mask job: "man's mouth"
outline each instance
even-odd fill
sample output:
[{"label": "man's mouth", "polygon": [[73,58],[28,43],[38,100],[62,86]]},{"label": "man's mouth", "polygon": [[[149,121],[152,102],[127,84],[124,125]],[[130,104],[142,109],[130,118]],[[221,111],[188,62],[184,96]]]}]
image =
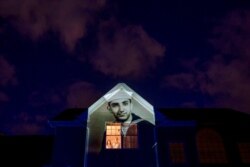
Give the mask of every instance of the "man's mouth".
[{"label": "man's mouth", "polygon": [[119,117],[123,117],[126,116],[125,112],[124,114],[120,114],[116,115]]}]

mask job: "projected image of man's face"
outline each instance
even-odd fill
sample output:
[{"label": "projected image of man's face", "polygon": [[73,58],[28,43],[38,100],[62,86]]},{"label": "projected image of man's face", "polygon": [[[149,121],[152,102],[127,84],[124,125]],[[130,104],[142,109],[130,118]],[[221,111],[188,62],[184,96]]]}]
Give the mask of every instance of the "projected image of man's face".
[{"label": "projected image of man's face", "polygon": [[113,114],[117,120],[117,121],[121,121],[123,122],[127,120],[128,120],[131,115],[132,106],[131,101],[130,99],[122,98],[118,99],[116,99],[110,102],[109,103],[109,108],[110,110]]}]

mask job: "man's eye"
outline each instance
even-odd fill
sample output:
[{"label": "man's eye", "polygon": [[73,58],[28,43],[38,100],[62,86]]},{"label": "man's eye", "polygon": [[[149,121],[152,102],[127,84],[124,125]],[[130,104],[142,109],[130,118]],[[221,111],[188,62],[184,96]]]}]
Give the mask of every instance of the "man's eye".
[{"label": "man's eye", "polygon": [[113,103],[112,102],[111,107],[117,107],[119,105],[115,103]]},{"label": "man's eye", "polygon": [[124,104],[125,106],[129,104],[128,102],[123,102],[123,106]]}]

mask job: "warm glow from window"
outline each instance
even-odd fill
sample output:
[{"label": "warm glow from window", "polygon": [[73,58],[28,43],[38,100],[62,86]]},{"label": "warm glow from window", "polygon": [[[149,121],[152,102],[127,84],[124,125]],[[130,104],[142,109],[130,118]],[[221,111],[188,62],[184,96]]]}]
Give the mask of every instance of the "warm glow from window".
[{"label": "warm glow from window", "polygon": [[186,162],[185,154],[184,149],[184,144],[179,142],[172,142],[174,143],[169,143],[170,158],[172,163],[175,164],[182,164]]},{"label": "warm glow from window", "polygon": [[211,129],[204,129],[200,131],[199,131],[197,135],[197,145],[200,161],[200,163],[219,164],[224,164],[228,162],[226,156],[226,154],[224,146],[222,139],[219,134],[215,131]]},{"label": "warm glow from window", "polygon": [[137,125],[135,124],[129,124],[125,125],[120,123],[113,123],[107,122],[106,125],[106,149],[134,149],[138,147],[138,143],[137,129]]},{"label": "warm glow from window", "polygon": [[250,143],[239,143],[238,146],[241,159],[242,163],[246,163],[250,164]]}]

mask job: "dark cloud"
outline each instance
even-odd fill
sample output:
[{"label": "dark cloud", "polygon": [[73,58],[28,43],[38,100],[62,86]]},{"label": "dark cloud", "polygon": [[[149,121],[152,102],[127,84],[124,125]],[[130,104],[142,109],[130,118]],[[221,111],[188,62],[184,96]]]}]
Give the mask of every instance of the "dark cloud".
[{"label": "dark cloud", "polygon": [[195,89],[196,84],[195,80],[195,76],[193,74],[189,73],[179,73],[181,74],[177,74],[170,76],[169,76],[164,79],[164,83],[166,83],[165,86],[169,86],[174,87],[176,88],[185,90],[190,89]]},{"label": "dark cloud", "polygon": [[208,77],[213,81],[213,83],[207,84],[202,84],[204,90],[213,95],[218,94],[222,95],[217,99],[217,103],[222,106],[223,105],[238,109],[242,111],[250,112],[249,107],[250,109],[250,100],[249,96],[250,90],[250,74],[249,70],[250,64],[250,11],[234,11],[229,14],[223,21],[221,25],[215,27],[214,32],[215,37],[211,39],[211,43],[220,55],[215,59],[211,62],[207,72]]},{"label": "dark cloud", "polygon": [[249,96],[250,92],[250,74],[249,70],[250,64],[250,21],[250,11],[234,11],[227,16],[222,22],[221,25],[216,26],[213,31],[213,36],[210,41],[217,53],[211,60],[203,65],[204,69],[200,70],[197,66],[197,61],[192,67],[192,72],[189,72],[167,76],[164,81],[165,85],[180,89],[193,90],[198,90],[215,98],[215,105],[221,107],[227,107],[250,113],[250,100]]},{"label": "dark cloud", "polygon": [[16,115],[13,117],[13,121],[12,123],[10,122],[6,124],[6,126],[10,131],[13,134],[20,135],[18,134],[27,135],[31,135],[40,134],[43,130],[44,132],[45,126],[43,125],[47,124],[48,117],[45,115],[31,115],[30,113],[26,112],[20,112],[20,113]]},{"label": "dark cloud", "polygon": [[118,23],[113,20],[103,22],[99,28],[98,39],[98,47],[96,51],[91,58],[91,62],[96,70],[101,72],[106,75],[109,75],[115,77],[140,78],[146,76],[150,72],[156,67],[157,63],[164,55],[165,47],[148,35],[141,26],[130,25],[123,27],[119,26]]},{"label": "dark cloud", "polygon": [[101,94],[93,84],[83,81],[78,82],[74,83],[69,87],[67,97],[67,103],[69,108],[81,108],[79,107],[85,108],[89,107],[89,106],[101,97]]},{"label": "dark cloud", "polygon": [[[10,64],[3,56],[0,56],[0,88],[3,88],[9,86],[13,86],[17,85],[16,71],[14,65]],[[10,99],[9,95],[5,93],[0,90],[0,102],[8,102]]]},{"label": "dark cloud", "polygon": [[10,129],[11,133],[15,134],[16,135],[32,135],[39,134],[41,131],[42,127],[38,125],[35,123],[19,123],[21,124],[15,124],[10,126],[12,127],[7,127]]},{"label": "dark cloud", "polygon": [[55,106],[59,106],[64,103],[62,95],[60,93],[56,93],[55,90],[50,89],[48,90],[38,90],[31,92],[28,96],[28,106],[26,106],[24,110],[22,106],[21,107],[22,109],[17,111],[17,113],[16,114],[14,110],[12,115],[7,119],[9,119],[6,123],[5,128],[8,129],[8,130],[10,134],[21,135],[33,135],[47,133],[48,129],[48,120],[50,119],[60,112],[62,110],[55,110]]},{"label": "dark cloud", "polygon": [[17,79],[15,74],[16,74],[15,68],[14,65],[10,64],[3,56],[0,56],[0,86],[14,85],[17,84]]},{"label": "dark cloud", "polygon": [[63,98],[61,94],[60,93],[56,93],[56,92],[52,90],[46,91],[40,91],[36,90],[38,91],[34,91],[30,94],[28,100],[29,98],[29,104],[34,107],[40,107],[45,106],[50,104],[54,105],[58,104],[63,103]]},{"label": "dark cloud", "polygon": [[237,10],[228,14],[222,21],[222,23],[214,28],[213,33],[214,37],[210,39],[210,41],[215,48],[216,48],[219,53],[225,56],[232,56],[232,58],[236,58],[245,59],[249,60],[250,50],[250,46],[249,48],[250,42],[250,11],[242,10]]},{"label": "dark cloud", "polygon": [[7,1],[0,1],[0,16],[9,19],[18,30],[22,33],[30,37],[35,40],[42,36],[45,33],[51,30],[59,34],[63,43],[69,48],[67,49],[73,50],[77,41],[86,35],[87,28],[88,24],[92,22],[96,14],[105,4],[105,0],[46,0],[9,0]]},{"label": "dark cloud", "polygon": [[186,101],[188,102],[184,102],[181,106],[181,107],[190,108],[197,108],[198,107],[196,102],[194,101]]},{"label": "dark cloud", "polygon": [[8,102],[9,100],[9,98],[5,93],[1,92],[0,93],[0,102]]},{"label": "dark cloud", "polygon": [[[62,89],[58,88],[62,91],[56,89],[42,90],[44,91],[39,90],[33,91],[29,96],[28,101],[31,108],[27,108],[33,112],[27,111],[20,111],[16,114],[6,123],[5,128],[9,130],[11,134],[19,134],[32,135],[46,133],[48,126],[48,120],[53,117],[61,111],[55,110],[54,106],[59,106],[63,110],[66,108],[87,108],[99,98],[101,94],[95,87],[93,84],[84,81],[80,81],[72,84],[66,89]],[[1,99],[1,93],[0,96]]]},{"label": "dark cloud", "polygon": [[238,60],[234,60],[228,64],[226,64],[220,61],[212,61],[207,71],[206,72],[207,78],[210,79],[206,82],[203,80],[200,81],[201,85],[201,90],[204,92],[209,94],[213,96],[217,96],[216,103],[220,106],[224,106],[237,109],[243,111],[245,111],[250,112],[249,110],[250,106],[249,101],[250,86],[249,88],[250,82],[250,77],[247,70],[248,70],[249,65],[248,67],[245,62],[244,62],[240,59],[236,59]]},{"label": "dark cloud", "polygon": [[[59,1],[53,0],[10,0],[8,1],[0,1],[0,16],[8,20],[23,34],[34,40],[38,39],[49,31],[53,31],[59,35],[63,44],[65,44],[70,51],[73,51],[77,42],[82,38],[86,36],[88,27],[98,19],[98,14],[106,5],[106,0],[63,0]],[[92,54],[90,60],[91,63],[96,70],[102,72],[103,74],[115,77],[132,77],[130,78],[144,77],[156,67],[157,63],[164,55],[165,47],[148,35],[141,26],[134,25],[130,25],[122,27],[118,25],[118,23],[112,20],[113,21],[100,21],[101,23],[97,33],[98,43],[96,50]],[[85,53],[80,59],[85,60],[88,53]]]}]

